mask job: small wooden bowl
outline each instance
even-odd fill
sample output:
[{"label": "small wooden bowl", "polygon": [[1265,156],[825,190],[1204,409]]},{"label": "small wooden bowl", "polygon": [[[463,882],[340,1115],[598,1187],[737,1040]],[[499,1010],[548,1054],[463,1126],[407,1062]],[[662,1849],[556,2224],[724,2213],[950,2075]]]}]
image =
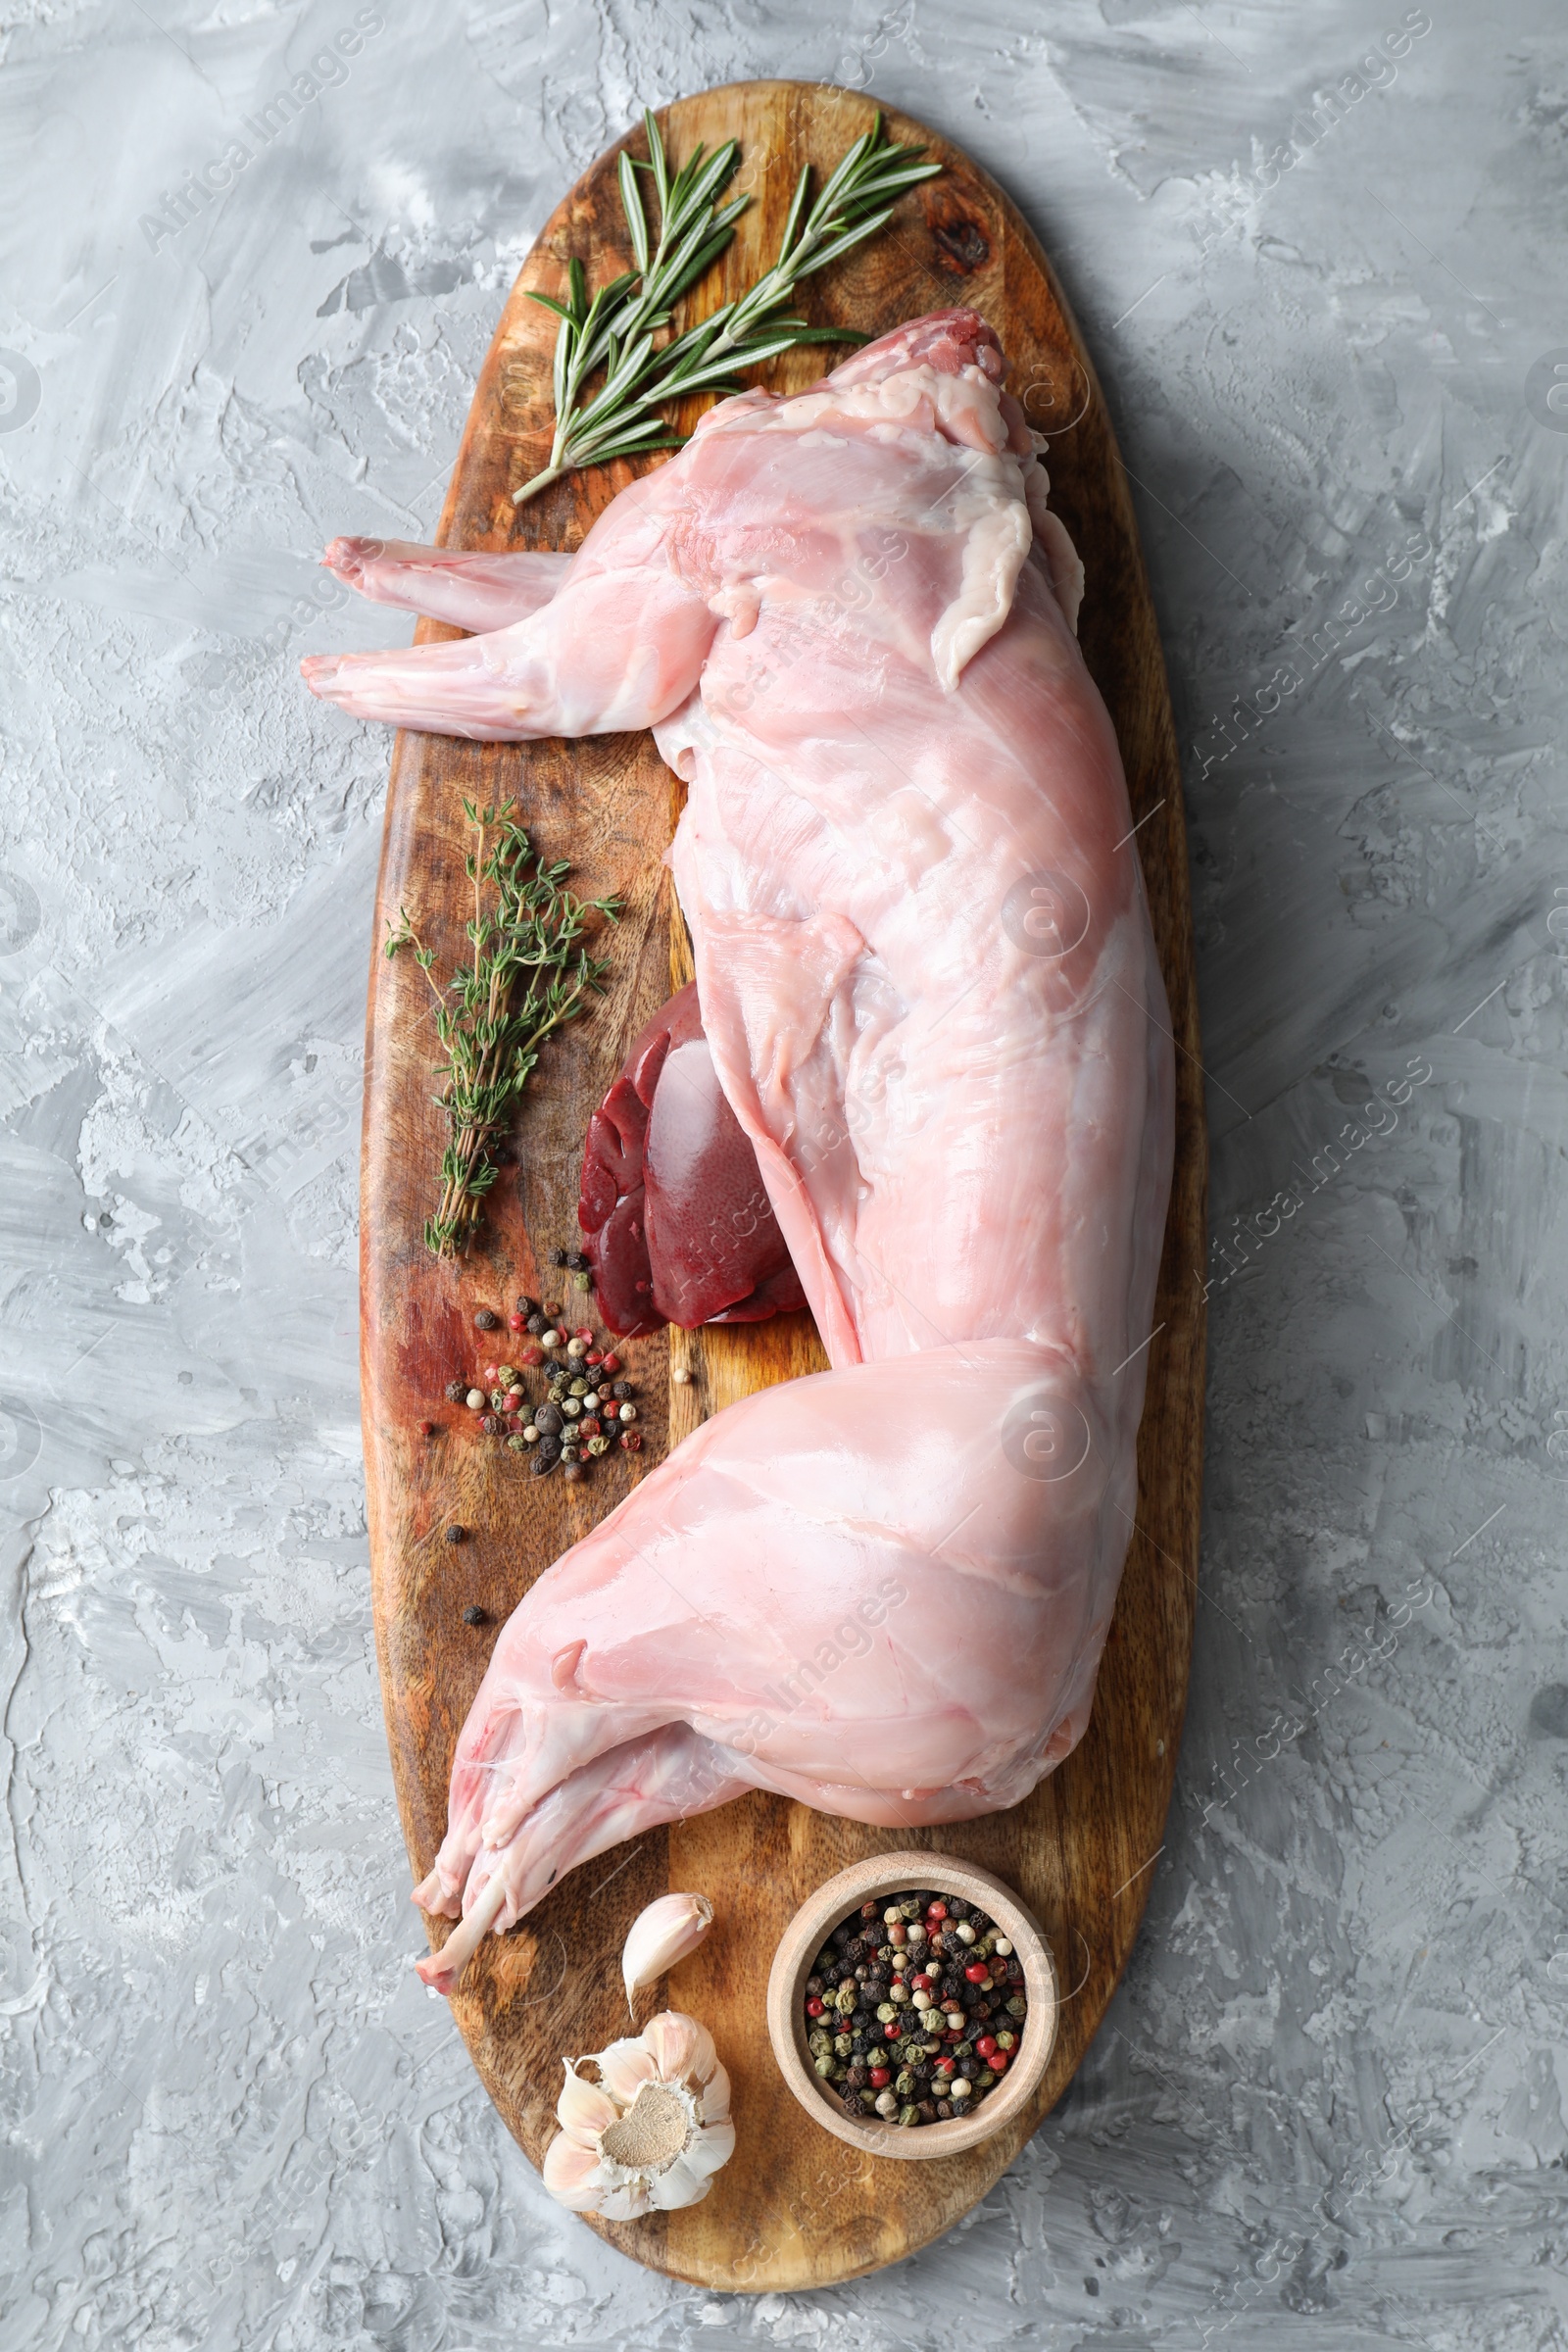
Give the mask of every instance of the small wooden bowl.
[{"label": "small wooden bowl", "polygon": [[[1001,1879],[982,1867],[934,1850],[918,1849],[874,1855],[829,1879],[796,1914],[779,1944],[771,1969],[767,1996],[767,2025],[776,2061],[790,2090],[817,2124],[834,2136],[872,2155],[901,2160],[932,2160],[968,2150],[988,2138],[1026,2107],[1041,2082],[1054,2043],[1058,2019],[1058,1988],[1054,1961],[1043,1932],[1029,1910]],[[810,2062],[804,2006],[805,1985],[815,1957],[835,1927],[866,1900],[905,1893],[917,1887],[939,1887],[978,1906],[1002,1928],[1023,1965],[1028,2013],[1009,2070],[968,2116],[906,2129],[875,2118],[854,2121],[828,2098]]]}]

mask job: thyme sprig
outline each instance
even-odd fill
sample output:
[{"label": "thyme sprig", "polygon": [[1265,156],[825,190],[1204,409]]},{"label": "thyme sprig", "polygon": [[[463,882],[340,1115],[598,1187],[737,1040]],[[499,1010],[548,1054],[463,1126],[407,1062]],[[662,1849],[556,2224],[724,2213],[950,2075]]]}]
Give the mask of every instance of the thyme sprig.
[{"label": "thyme sprig", "polygon": [[[655,338],[672,322],[673,307],[728,247],[750,196],[719,202],[740,158],[734,139],[708,154],[702,143],[673,176],[653,113],[644,111],[650,161],[619,158],[619,188],[636,267],[589,296],[586,274],[575,257],[567,265],[567,300],[529,295],[559,318],[554,372],[556,426],[548,465],[513,495],[520,505],[569,470],[680,444],[662,412],[667,405],[698,391],[737,391],[736,370],[760,365],[803,344],[864,341],[854,331],[815,325],[784,310],[800,283],[882,229],[906,189],[940,172],[941,165],[922,162],[923,147],[901,147],[883,138],[882,117],[849,148],[809,208],[810,167],[801,172],[774,265],[739,298],[662,346]],[[651,232],[638,174],[648,175],[657,201],[658,236]],[[605,380],[590,398],[588,381],[602,368]]]},{"label": "thyme sprig", "polygon": [[582,943],[591,914],[616,920],[620,902],[612,898],[582,902],[564,886],[568,863],[542,859],[510,803],[482,809],[467,800],[463,805],[474,841],[465,862],[474,909],[465,928],[472,953],[442,986],[435,974],[436,958],[406,907],[388,927],[387,956],[410,947],[432,991],[443,1089],[433,1098],[448,1121],[437,1207],[424,1226],[425,1245],[437,1256],[453,1256],[468,1245],[499,1170],[496,1151],[549,1034],[587,1009],[592,997],[603,992],[609,960],[594,956]]}]

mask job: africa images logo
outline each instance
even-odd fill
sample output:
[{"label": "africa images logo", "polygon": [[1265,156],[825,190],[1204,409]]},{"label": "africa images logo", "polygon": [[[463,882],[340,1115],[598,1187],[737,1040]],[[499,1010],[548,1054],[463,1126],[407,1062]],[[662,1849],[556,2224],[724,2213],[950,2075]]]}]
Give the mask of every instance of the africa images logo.
[{"label": "africa images logo", "polygon": [[142,214],[138,224],[155,254],[230,189],[239,172],[326,89],[339,86],[349,78],[349,63],[384,28],[385,20],[375,7],[358,10],[352,26],[339,31],[291,81],[241,122],[255,146],[237,138],[173,189],[162,192],[159,210]]}]

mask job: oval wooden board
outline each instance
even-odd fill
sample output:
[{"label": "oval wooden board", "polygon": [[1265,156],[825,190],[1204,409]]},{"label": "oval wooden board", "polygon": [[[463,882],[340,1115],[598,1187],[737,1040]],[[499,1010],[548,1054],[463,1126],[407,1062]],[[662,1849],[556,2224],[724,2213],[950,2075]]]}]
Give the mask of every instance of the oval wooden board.
[{"label": "oval wooden board", "polygon": [[[639,2010],[674,2004],[709,2023],[734,2081],[738,2151],[704,2204],[602,2232],[642,2263],[709,2288],[762,2291],[833,2284],[899,2259],[947,2230],[983,2196],[1074,2075],[1131,1949],[1161,1843],[1183,1713],[1197,1587],[1202,1366],[1205,1162],[1180,778],[1162,659],[1124,476],[1095,373],[1041,250],[1013,205],[958,149],[893,113],[892,135],[926,142],[946,172],[905,199],[887,232],[804,291],[809,316],[871,333],[957,301],[974,305],[999,329],[1025,411],[1051,441],[1052,493],[1087,565],[1082,648],[1116,722],[1179,1048],[1177,1161],[1140,1449],[1141,1510],[1086,1740],[1021,1807],[928,1838],[1003,1874],[1048,1927],[1066,1997],[1054,2063],[1028,2115],[991,2143],[954,2159],[912,2166],[866,2159],[814,2127],[777,2078],[763,2016],[769,1960],[793,1909],[821,1881],[865,1854],[907,1840],[760,1794],[649,1836],[578,1869],[509,1937],[487,1939],[452,2006],[487,2090],[535,2164],[552,2134],[563,2052],[592,2050],[627,2028],[617,1954],[636,1911],[666,1888],[706,1890],[719,1908],[711,1936]],[[464,948],[464,798],[516,802],[548,853],[569,857],[584,894],[623,897],[612,991],[600,1009],[552,1045],[522,1109],[516,1162],[491,1196],[484,1249],[456,1271],[431,1262],[419,1238],[443,1140],[432,1107],[429,998],[410,958],[373,958],[363,1163],[363,1388],[376,1626],[387,1726],[405,1836],[418,1877],[442,1838],[451,1752],[501,1624],[539,1573],[619,1499],[639,1466],[620,1456],[572,1490],[479,1438],[443,1390],[489,1353],[472,1316],[522,1292],[562,1297],[548,1252],[573,1244],[576,1183],[586,1121],[634,1032],[690,969],[662,859],[681,791],[645,736],[510,748],[409,735],[394,750],[375,936],[402,906],[416,909],[445,965]],[[523,268],[482,372],[442,519],[445,545],[573,548],[631,472],[623,466],[563,482],[518,511],[510,492],[545,462],[554,322],[522,290],[560,291],[571,254],[599,280],[628,266],[612,150],[564,200]],[[660,123],[676,158],[734,134],[754,202],[704,304],[730,298],[772,255],[801,163],[827,170],[873,117],[863,97],[814,85],[765,81],[719,88],[670,106]],[[645,1409],[644,1469],[709,1410],[825,1362],[807,1316],[743,1329],[659,1337],[628,1349]],[[801,390],[825,362],[793,353],[766,380]],[[671,1352],[695,1374],[690,1387],[670,1384]],[[490,1622],[470,1629],[462,1612],[477,1602]],[[422,642],[455,634],[421,622]]]}]

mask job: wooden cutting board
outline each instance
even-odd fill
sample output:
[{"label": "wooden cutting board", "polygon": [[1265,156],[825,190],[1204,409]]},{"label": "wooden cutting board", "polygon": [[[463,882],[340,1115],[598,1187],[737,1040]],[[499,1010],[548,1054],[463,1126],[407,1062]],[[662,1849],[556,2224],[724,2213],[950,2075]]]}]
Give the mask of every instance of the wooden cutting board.
[{"label": "wooden cutting board", "polygon": [[[1048,1927],[1066,1998],[1055,2055],[1034,2108],[1015,2129],[962,2157],[915,2165],[864,2158],[815,2127],[783,2088],[768,2049],[763,2001],[772,1950],[797,1904],[827,1876],[865,1854],[908,1841],[760,1793],[636,1841],[577,1870],[510,1936],[487,1939],[452,2006],[487,2090],[535,2164],[553,2133],[562,2053],[593,2050],[628,2028],[617,1964],[624,1932],[644,1903],[668,1888],[705,1890],[719,1911],[710,1938],[638,2011],[673,2004],[708,2022],[733,2078],[738,2152],[702,2205],[602,2231],[640,2262],[709,2288],[760,2291],[828,2285],[893,2262],[943,2232],[982,2197],[1072,2078],[1126,1964],[1161,1847],[1186,1693],[1197,1586],[1202,1382],[1205,1152],[1180,778],[1162,659],[1124,474],[1092,366],[1038,244],[1011,203],[956,147],[893,113],[891,135],[925,142],[946,172],[905,199],[887,232],[803,290],[808,316],[871,333],[954,303],[972,304],[998,328],[1030,421],[1049,435],[1053,495],[1087,566],[1081,640],[1121,743],[1178,1046],[1176,1168],[1140,1447],[1140,1514],[1086,1740],[1023,1806],[927,1838],[1002,1873]],[[372,959],[364,1132],[362,1245],[363,1389],[376,1633],[395,1782],[415,1877],[423,1875],[443,1835],[451,1752],[502,1623],[532,1582],[697,1421],[741,1395],[826,1363],[808,1316],[631,1344],[648,1447],[636,1463],[621,1455],[572,1489],[482,1438],[443,1391],[497,1353],[472,1319],[523,1293],[573,1300],[549,1252],[575,1246],[575,1194],[586,1122],[635,1031],[691,968],[663,863],[681,791],[645,735],[512,748],[406,734],[393,751],[375,937],[407,906],[449,964],[464,945],[464,799],[515,800],[545,850],[571,858],[580,890],[624,900],[608,1000],[550,1046],[517,1124],[516,1156],[490,1200],[483,1247],[456,1269],[430,1260],[420,1239],[441,1149],[426,985],[409,957]],[[571,477],[518,511],[510,493],[546,461],[554,321],[522,289],[560,292],[571,254],[600,281],[629,265],[615,178],[615,149],[564,198],[522,269],[479,381],[442,519],[441,542],[461,548],[576,548],[630,467]],[[737,293],[772,256],[801,163],[824,172],[873,119],[863,97],[807,83],[737,83],[672,104],[659,120],[673,157],[735,135],[753,203],[720,270],[698,292],[705,310]],[[795,392],[830,361],[793,353],[765,380]],[[421,642],[456,633],[421,623]]]}]

